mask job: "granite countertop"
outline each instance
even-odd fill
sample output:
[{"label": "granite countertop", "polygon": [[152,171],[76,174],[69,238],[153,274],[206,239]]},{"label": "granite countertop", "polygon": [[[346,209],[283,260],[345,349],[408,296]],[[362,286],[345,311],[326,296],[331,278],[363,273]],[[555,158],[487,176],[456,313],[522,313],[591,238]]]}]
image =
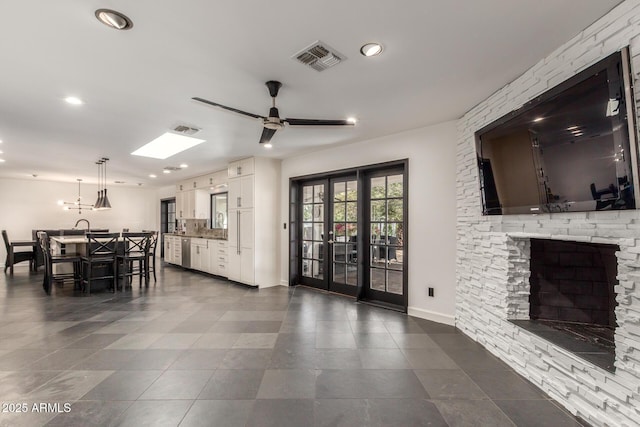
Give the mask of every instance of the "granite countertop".
[{"label": "granite countertop", "polygon": [[184,234],[174,233],[168,233],[171,235],[179,237],[183,237],[198,238],[216,240],[222,240],[226,241],[227,239],[226,237],[222,237],[207,235]]}]

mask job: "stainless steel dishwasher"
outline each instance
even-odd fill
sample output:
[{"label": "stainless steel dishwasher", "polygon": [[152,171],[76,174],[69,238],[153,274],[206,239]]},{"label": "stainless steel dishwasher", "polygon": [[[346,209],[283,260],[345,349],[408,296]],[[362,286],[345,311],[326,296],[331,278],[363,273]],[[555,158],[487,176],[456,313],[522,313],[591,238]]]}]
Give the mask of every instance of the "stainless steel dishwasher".
[{"label": "stainless steel dishwasher", "polygon": [[191,249],[190,247],[191,239],[187,237],[181,237],[182,262],[182,267],[187,268],[191,268]]}]

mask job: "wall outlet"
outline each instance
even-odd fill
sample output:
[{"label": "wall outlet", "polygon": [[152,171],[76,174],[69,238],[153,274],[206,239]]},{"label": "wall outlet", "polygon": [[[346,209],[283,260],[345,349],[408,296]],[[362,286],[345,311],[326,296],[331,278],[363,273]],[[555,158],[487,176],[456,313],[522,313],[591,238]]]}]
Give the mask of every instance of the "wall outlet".
[{"label": "wall outlet", "polygon": [[434,288],[432,287],[428,287],[428,296],[430,297],[434,297]]}]

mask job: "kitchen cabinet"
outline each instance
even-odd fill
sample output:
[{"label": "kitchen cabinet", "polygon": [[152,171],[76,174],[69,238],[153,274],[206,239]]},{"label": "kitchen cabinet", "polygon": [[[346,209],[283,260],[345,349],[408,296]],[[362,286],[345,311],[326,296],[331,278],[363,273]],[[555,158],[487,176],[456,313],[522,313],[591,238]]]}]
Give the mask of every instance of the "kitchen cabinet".
[{"label": "kitchen cabinet", "polygon": [[164,257],[164,261],[168,263],[172,263],[173,258],[173,254],[171,245],[172,239],[169,235],[165,234],[163,238],[164,240],[163,245],[164,243],[164,251],[163,249]]},{"label": "kitchen cabinet", "polygon": [[228,172],[228,178],[239,177],[239,176],[248,175],[254,174],[255,168],[255,158],[248,158],[229,163],[227,170]]},{"label": "kitchen cabinet", "polygon": [[178,265],[182,265],[182,254],[181,237],[177,236],[165,234],[164,237],[164,246],[165,244],[164,258],[165,262]]},{"label": "kitchen cabinet", "polygon": [[176,193],[176,217],[179,219],[192,219],[196,218],[205,219],[209,219],[209,192],[204,190],[190,189]]},{"label": "kitchen cabinet", "polygon": [[230,164],[228,169],[229,175],[228,184],[229,196],[227,277],[232,280],[260,287],[274,286],[280,283],[277,272],[278,262],[277,256],[279,249],[277,244],[279,235],[278,218],[279,196],[278,192],[280,164],[278,160],[262,158],[251,158]]},{"label": "kitchen cabinet", "polygon": [[228,184],[229,202],[229,209],[253,208],[254,192],[254,175],[249,175],[247,176],[238,177],[230,179]]},{"label": "kitchen cabinet", "polygon": [[228,255],[228,246],[227,241],[221,240],[209,240],[209,268],[208,272],[219,276],[228,277],[227,269]]},{"label": "kitchen cabinet", "polygon": [[210,260],[208,244],[209,239],[191,238],[190,246],[191,264],[191,269],[207,272],[210,270]]}]

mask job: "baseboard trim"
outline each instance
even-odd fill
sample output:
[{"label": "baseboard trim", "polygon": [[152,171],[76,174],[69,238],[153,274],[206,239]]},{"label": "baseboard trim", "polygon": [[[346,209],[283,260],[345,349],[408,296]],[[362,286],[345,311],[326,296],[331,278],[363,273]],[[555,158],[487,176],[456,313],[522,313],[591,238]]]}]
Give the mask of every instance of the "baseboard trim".
[{"label": "baseboard trim", "polygon": [[423,309],[412,307],[408,307],[408,311],[407,314],[413,316],[432,321],[439,323],[446,324],[451,326],[455,326],[455,316],[445,314]]},{"label": "baseboard trim", "polygon": [[290,287],[289,286],[289,284],[287,280],[281,280],[280,282],[280,286]]}]

